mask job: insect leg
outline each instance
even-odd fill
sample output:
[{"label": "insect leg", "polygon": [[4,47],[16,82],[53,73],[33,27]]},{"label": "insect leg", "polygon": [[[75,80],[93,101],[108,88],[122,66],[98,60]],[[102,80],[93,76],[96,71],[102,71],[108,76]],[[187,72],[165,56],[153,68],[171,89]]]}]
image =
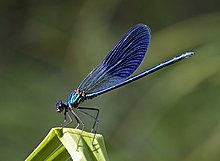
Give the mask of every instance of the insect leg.
[{"label": "insect leg", "polygon": [[[77,143],[77,150],[78,148],[78,147],[80,140],[82,137],[82,133],[84,130],[84,123],[77,115],[73,110],[72,107],[69,107],[69,108],[71,112],[74,116],[76,119],[78,123],[77,127],[76,125],[76,130],[78,128],[80,124],[82,125],[82,129],[81,130],[79,139]],[[68,113],[68,112],[67,111],[67,113]]]},{"label": "insect leg", "polygon": [[[95,108],[81,107],[77,107],[77,111],[78,110],[86,115],[87,115],[94,119],[95,121],[91,130],[92,133],[93,131],[94,135],[93,140],[92,141],[93,146],[94,144],[95,135],[96,135],[99,123],[98,117],[99,113],[99,109]],[[91,110],[96,111],[96,115],[94,118],[94,116],[90,114],[83,110]]]}]

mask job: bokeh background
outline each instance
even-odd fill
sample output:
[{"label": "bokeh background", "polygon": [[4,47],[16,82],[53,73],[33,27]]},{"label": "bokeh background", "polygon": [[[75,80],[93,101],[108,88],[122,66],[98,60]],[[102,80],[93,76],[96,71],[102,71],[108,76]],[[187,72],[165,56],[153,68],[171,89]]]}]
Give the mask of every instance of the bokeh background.
[{"label": "bokeh background", "polygon": [[[71,91],[76,88],[83,79],[107,54],[124,33],[137,23],[145,23],[151,28],[152,36],[150,48],[144,61],[136,73],[143,71],[171,57],[187,51],[195,51],[197,55],[173,65],[126,86],[103,95],[92,100],[87,101],[80,105],[100,108],[100,126],[98,132],[104,135],[109,158],[113,161],[132,161],[136,160],[159,161],[220,161],[220,44],[220,1],[216,0],[205,1],[193,0],[146,0],[135,1],[129,0],[93,1],[89,0],[73,1],[68,0],[38,1],[23,0],[19,1],[1,0],[0,5],[0,120],[0,160],[24,160],[44,138],[51,128],[59,126],[63,120],[63,115],[56,113],[54,104],[59,100],[66,100]],[[89,131],[92,120],[87,117],[83,117]]]}]

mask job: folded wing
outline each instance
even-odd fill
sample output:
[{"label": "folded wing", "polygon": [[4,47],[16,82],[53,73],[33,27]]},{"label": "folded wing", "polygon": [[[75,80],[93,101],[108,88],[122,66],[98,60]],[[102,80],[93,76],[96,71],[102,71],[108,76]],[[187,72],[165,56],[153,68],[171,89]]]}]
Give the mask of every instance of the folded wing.
[{"label": "folded wing", "polygon": [[100,64],[90,72],[87,76],[82,82],[78,88],[80,91],[84,91],[87,95],[107,88],[117,84],[123,81],[132,75],[139,66],[143,60],[148,48],[150,40],[150,29],[146,25],[142,24],[138,24],[132,28],[121,38],[110,52]]}]

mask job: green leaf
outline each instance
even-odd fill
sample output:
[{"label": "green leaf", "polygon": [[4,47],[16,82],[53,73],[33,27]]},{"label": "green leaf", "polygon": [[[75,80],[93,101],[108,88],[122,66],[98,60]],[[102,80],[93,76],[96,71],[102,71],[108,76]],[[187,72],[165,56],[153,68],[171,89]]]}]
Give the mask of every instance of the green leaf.
[{"label": "green leaf", "polygon": [[[35,150],[30,154],[26,160],[27,161],[34,160],[38,161],[43,160],[55,160],[60,161],[64,160],[85,161],[106,161],[108,160],[107,153],[105,147],[103,136],[99,134],[96,134],[96,136],[94,140],[94,145],[93,147],[92,142],[94,135],[94,134],[79,130],[80,129],[64,128],[53,128]],[[79,144],[77,149],[77,144],[79,139],[80,139]],[[80,138],[80,134],[82,131],[82,138]]]}]

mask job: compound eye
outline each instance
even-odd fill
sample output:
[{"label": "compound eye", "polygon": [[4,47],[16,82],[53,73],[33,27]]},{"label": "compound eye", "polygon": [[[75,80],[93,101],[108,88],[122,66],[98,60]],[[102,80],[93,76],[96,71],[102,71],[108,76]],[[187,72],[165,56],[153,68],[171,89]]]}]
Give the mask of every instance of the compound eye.
[{"label": "compound eye", "polygon": [[59,113],[63,111],[65,106],[63,102],[62,101],[58,101],[56,105],[56,111],[59,112]]}]

